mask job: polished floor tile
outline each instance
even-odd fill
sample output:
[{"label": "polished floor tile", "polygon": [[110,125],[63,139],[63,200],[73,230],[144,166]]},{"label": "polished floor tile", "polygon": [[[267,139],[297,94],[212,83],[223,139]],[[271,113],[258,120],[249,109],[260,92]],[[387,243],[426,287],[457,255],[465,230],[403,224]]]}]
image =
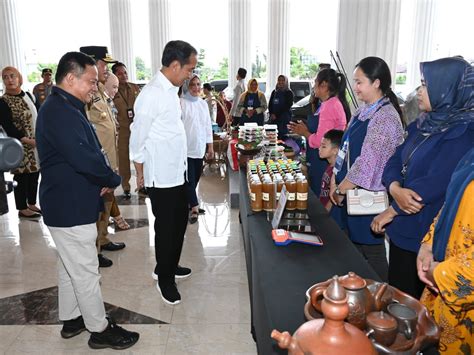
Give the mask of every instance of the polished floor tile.
[{"label": "polished floor tile", "polygon": [[[132,194],[131,200],[125,200],[121,197],[122,191],[118,188],[116,195],[122,215],[132,227],[122,232],[111,223],[109,230],[111,240],[126,242],[126,248],[116,252],[104,252],[114,263],[113,267],[101,269],[101,289],[107,308],[126,328],[140,332],[140,342],[120,354],[256,354],[256,347],[250,333],[250,317],[249,296],[244,253],[237,210],[231,210],[226,179],[221,177],[219,171],[206,167],[198,189],[198,196],[205,214],[199,216],[198,223],[188,226],[180,264],[192,268],[193,272],[190,278],[178,281],[178,287],[183,299],[180,305],[170,306],[162,302],[151,275],[155,265],[154,234],[153,226],[154,220],[149,199]],[[57,319],[57,295],[56,254],[54,242],[42,220],[36,222],[19,220],[14,207],[13,195],[8,195],[11,212],[0,217],[0,354],[46,353],[51,354],[91,354],[87,344],[89,334],[85,332],[71,339],[63,339],[58,335],[61,327]],[[117,351],[96,349],[95,354],[111,354]]]}]

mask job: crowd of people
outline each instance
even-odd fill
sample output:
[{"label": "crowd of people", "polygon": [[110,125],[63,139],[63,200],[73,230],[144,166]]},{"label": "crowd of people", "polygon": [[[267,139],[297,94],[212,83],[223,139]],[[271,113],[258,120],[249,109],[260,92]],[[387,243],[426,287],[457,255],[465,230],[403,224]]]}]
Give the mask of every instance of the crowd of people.
[{"label": "crowd of people", "polygon": [[[205,156],[214,156],[212,123],[237,125],[252,122],[262,125],[268,108],[268,122],[278,125],[279,139],[285,139],[289,132],[306,138],[308,172],[311,188],[337,223],[382,280],[423,302],[441,326],[440,352],[460,351],[473,343],[474,293],[472,264],[474,252],[473,216],[474,70],[464,59],[455,57],[420,63],[422,82],[417,94],[421,115],[406,127],[403,112],[392,89],[392,75],[384,59],[366,56],[354,68],[354,91],[361,105],[352,115],[346,96],[347,84],[345,76],[328,67],[322,67],[314,81],[314,108],[308,120],[291,121],[292,94],[286,76],[280,75],[268,101],[254,77],[246,83],[247,70],[239,68],[232,103],[221,92],[215,97],[210,86],[193,73],[197,63],[197,50],[184,41],[170,41],[164,49],[161,69],[143,89],[129,82],[126,65],[112,58],[105,47],[81,47],[79,52],[68,52],[60,59],[53,84],[51,68],[42,70],[43,82],[34,87],[33,96],[22,89],[22,75],[13,67],[2,68],[4,93],[0,100],[0,124],[10,136],[18,139],[23,144],[24,156],[20,166],[11,172],[17,184],[14,192],[19,218],[34,220],[43,218],[50,231],[59,255],[59,317],[64,323],[60,336],[70,338],[86,330],[90,331],[89,347],[123,349],[136,344],[140,335],[122,328],[106,316],[100,288],[99,267],[109,267],[113,263],[102,252],[122,250],[126,244],[109,239],[108,228],[111,217],[118,229],[131,228],[121,214],[114,191],[121,184],[124,199],[131,199],[131,162],[135,167],[138,190],[149,197],[154,217],[156,267],[151,274],[164,302],[174,305],[182,301],[175,279],[190,277],[192,270],[179,264],[186,228],[203,214],[196,192]],[[357,190],[383,195],[388,202],[380,211],[355,214],[348,209],[348,194]],[[37,200],[40,171],[41,175],[38,206]],[[386,239],[390,246],[387,260]]]}]

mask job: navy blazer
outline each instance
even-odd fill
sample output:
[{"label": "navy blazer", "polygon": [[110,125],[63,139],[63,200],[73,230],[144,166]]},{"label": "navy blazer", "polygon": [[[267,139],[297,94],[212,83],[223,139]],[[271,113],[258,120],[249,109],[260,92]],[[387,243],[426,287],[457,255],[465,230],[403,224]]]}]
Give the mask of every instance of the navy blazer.
[{"label": "navy blazer", "polygon": [[37,120],[36,129],[36,142],[39,155],[42,175],[39,192],[41,206],[45,224],[54,227],[69,227],[93,223],[97,221],[100,211],[104,208],[100,192],[103,187],[117,187],[122,180],[107,164],[101,151],[101,147],[93,127],[88,120],[85,111],[83,102],[58,87],[53,87],[52,92],[40,109]]},{"label": "navy blazer", "polygon": [[[424,138],[417,127],[417,120],[408,126],[408,135],[404,143],[398,147],[395,153],[389,160],[385,167],[382,181],[388,191],[391,183],[397,180],[403,186],[412,190],[421,195],[424,206],[419,213],[409,215],[403,212],[394,200],[391,205],[399,213],[386,228],[387,234],[393,243],[400,248],[417,253],[422,239],[428,231],[430,226],[443,204],[445,199],[446,190],[452,174],[459,161],[474,144],[474,123],[455,125],[443,132],[433,134],[424,143],[420,145]],[[402,167],[412,152],[418,146],[408,163],[404,182],[401,173]]]}]

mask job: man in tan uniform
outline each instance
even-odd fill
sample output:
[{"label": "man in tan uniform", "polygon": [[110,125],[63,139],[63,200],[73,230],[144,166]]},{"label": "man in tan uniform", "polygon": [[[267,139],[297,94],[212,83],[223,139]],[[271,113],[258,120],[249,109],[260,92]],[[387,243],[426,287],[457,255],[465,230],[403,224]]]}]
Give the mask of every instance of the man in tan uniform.
[{"label": "man in tan uniform", "polygon": [[42,76],[43,82],[41,83],[36,85],[33,89],[33,93],[36,99],[35,106],[36,106],[38,110],[39,108],[50,94],[53,86],[52,75],[52,70],[49,68],[43,68],[42,71],[41,78]]},{"label": "man in tan uniform", "polygon": [[[108,53],[107,47],[92,46],[81,47],[80,51],[90,56],[96,60],[96,64],[98,71],[98,90],[90,103],[86,106],[86,110],[89,120],[93,125],[95,129],[101,145],[107,156],[111,168],[116,172],[118,168],[117,159],[117,137],[116,126],[112,112],[108,104],[104,86],[108,73],[107,63],[117,63]],[[115,197],[114,198],[113,192],[103,195],[104,207],[104,211],[100,213],[97,223],[98,236],[99,264],[100,267],[107,267],[112,265],[112,261],[101,254],[100,251],[105,250],[113,251],[125,248],[125,243],[112,242],[109,238],[107,229],[109,222],[111,208]]]},{"label": "man in tan uniform", "polygon": [[131,198],[130,189],[130,181],[131,175],[129,155],[130,126],[133,121],[134,115],[133,107],[140,90],[138,85],[128,82],[128,74],[125,64],[118,62],[112,66],[112,72],[119,78],[119,88],[117,93],[114,98],[114,104],[118,111],[118,120],[119,124],[118,143],[119,174],[122,178],[122,187],[124,192],[123,196],[127,199]]}]

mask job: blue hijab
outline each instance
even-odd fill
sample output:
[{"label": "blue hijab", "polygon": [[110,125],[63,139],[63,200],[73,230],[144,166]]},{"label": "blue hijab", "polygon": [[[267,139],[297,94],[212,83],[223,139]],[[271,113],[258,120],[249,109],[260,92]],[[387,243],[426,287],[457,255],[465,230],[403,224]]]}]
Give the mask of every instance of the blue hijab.
[{"label": "blue hijab", "polygon": [[421,114],[418,119],[417,126],[421,132],[426,134],[437,133],[449,128],[454,125],[461,124],[467,124],[474,121],[474,71],[472,66],[462,58],[456,57],[450,57],[436,60],[431,62],[424,62],[420,63],[420,69],[426,84],[431,105],[432,111]]},{"label": "blue hijab", "polygon": [[434,259],[440,262],[444,260],[447,245],[456,215],[464,192],[468,185],[474,178],[474,148],[471,148],[460,161],[452,175],[451,180],[447,188],[445,204],[435,227],[433,246],[433,251]]}]

